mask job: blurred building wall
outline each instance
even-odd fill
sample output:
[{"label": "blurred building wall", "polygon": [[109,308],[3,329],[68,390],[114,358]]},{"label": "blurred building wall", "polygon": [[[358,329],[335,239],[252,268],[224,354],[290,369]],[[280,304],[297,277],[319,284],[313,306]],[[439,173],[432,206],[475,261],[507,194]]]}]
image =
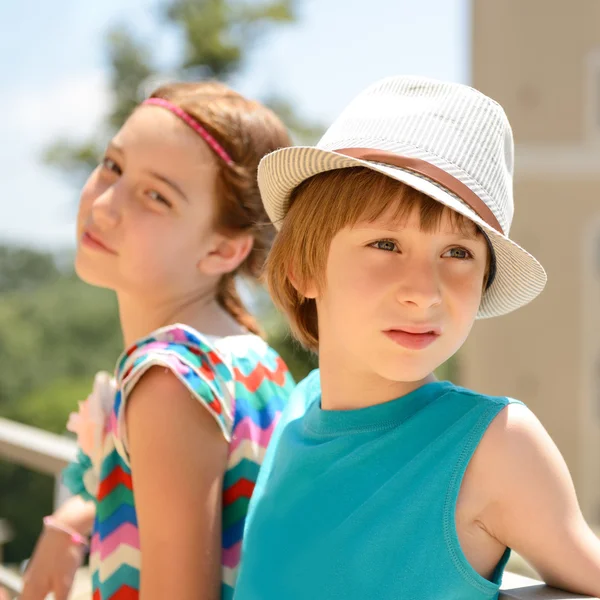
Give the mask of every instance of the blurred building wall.
[{"label": "blurred building wall", "polygon": [[586,519],[600,524],[600,2],[596,0],[471,0],[472,85],[503,104],[515,131],[515,193],[516,217],[510,236],[538,258],[550,276],[546,290],[535,302],[510,315],[477,323],[460,356],[460,383],[486,393],[514,396],[524,401],[541,419],[568,462]]}]

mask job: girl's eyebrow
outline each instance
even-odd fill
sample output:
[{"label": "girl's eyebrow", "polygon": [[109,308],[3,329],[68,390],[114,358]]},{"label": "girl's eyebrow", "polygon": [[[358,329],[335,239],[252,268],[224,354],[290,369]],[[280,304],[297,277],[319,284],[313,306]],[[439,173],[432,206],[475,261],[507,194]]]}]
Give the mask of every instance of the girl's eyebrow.
[{"label": "girl's eyebrow", "polygon": [[[167,177],[148,169],[145,171],[151,176],[167,185],[173,189],[177,193],[187,202],[189,202],[188,198],[179,185]],[[124,156],[124,152],[122,148],[118,143],[113,140],[108,144],[107,148],[116,152]]]},{"label": "girl's eyebrow", "polygon": [[112,140],[108,143],[107,147],[107,151],[109,149],[117,152],[121,154],[124,154],[123,148],[118,143],[113,140]]},{"label": "girl's eyebrow", "polygon": [[187,202],[189,202],[188,198],[180,187],[174,182],[168,178],[153,171],[147,170],[148,174],[169,186],[174,190]]}]

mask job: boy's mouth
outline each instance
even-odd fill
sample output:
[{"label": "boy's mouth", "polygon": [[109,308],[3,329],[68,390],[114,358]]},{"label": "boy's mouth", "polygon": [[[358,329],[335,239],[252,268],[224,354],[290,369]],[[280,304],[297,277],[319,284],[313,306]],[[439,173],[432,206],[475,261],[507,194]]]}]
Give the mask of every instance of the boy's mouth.
[{"label": "boy's mouth", "polygon": [[433,343],[441,334],[441,329],[438,327],[426,325],[428,326],[404,326],[401,328],[385,330],[383,333],[390,339],[397,344],[409,349],[422,349]]}]

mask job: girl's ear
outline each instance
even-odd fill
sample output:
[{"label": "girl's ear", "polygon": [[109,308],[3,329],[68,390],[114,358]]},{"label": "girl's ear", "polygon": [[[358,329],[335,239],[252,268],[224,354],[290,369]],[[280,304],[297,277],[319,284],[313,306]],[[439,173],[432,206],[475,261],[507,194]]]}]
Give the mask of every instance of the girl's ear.
[{"label": "girl's ear", "polygon": [[221,235],[217,236],[216,240],[213,246],[198,262],[197,266],[201,272],[207,275],[223,275],[235,271],[243,262],[248,256],[253,248],[254,240],[253,236],[249,234],[245,234],[234,237],[228,237]]}]

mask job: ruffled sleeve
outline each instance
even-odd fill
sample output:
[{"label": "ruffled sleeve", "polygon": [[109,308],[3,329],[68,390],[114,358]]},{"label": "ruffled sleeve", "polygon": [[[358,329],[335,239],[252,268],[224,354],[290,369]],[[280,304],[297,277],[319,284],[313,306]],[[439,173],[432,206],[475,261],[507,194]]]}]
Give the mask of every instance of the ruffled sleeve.
[{"label": "ruffled sleeve", "polygon": [[[206,338],[195,331],[182,325],[173,325],[157,331],[147,338],[140,341],[122,355],[117,366],[117,390],[112,417],[113,421],[112,431],[115,447],[125,462],[129,467],[129,457],[125,416],[125,411],[128,397],[136,384],[149,368],[159,366],[169,369],[189,391],[192,397],[205,407],[217,423],[227,441],[231,440],[234,410],[233,375],[229,366]],[[165,410],[169,409],[168,402],[165,402]]]}]

